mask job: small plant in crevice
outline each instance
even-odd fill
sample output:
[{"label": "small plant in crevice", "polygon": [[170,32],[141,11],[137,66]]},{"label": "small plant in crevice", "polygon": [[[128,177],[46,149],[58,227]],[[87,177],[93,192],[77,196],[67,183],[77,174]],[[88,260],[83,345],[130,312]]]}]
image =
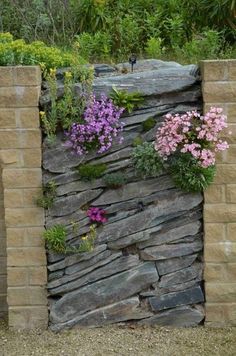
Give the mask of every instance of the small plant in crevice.
[{"label": "small plant in crevice", "polygon": [[132,155],[132,159],[135,170],[137,175],[139,175],[144,178],[152,177],[156,177],[160,174],[163,169],[163,164],[161,159],[158,155],[152,142],[144,142],[143,144],[139,145],[133,149]]},{"label": "small plant in crevice", "polygon": [[124,174],[119,172],[117,173],[106,174],[103,179],[105,183],[108,188],[116,189],[122,187],[126,182],[126,178]]},{"label": "small plant in crevice", "polygon": [[202,167],[197,160],[190,154],[181,153],[176,157],[170,158],[169,166],[169,170],[175,185],[184,191],[189,192],[197,192],[205,190],[213,181],[215,176],[216,170],[215,164],[207,167]]},{"label": "small plant in crevice", "polygon": [[119,108],[114,105],[113,101],[103,94],[97,99],[94,94],[90,96],[86,104],[86,108],[80,122],[74,122],[66,133],[67,140],[66,141],[65,146],[71,148],[74,153],[80,156],[88,153],[90,151],[95,149],[98,154],[108,151],[111,147],[114,140],[119,137],[118,143],[122,143],[123,137],[119,136],[123,130],[123,122],[120,121],[120,117],[125,108]]},{"label": "small plant in crevice", "polygon": [[57,253],[65,253],[66,249],[66,231],[65,226],[61,225],[56,225],[52,227],[51,228],[44,231],[43,236],[46,242],[49,249]]},{"label": "small plant in crevice", "polygon": [[91,181],[95,179],[100,178],[105,172],[107,168],[106,164],[93,164],[95,165],[89,164],[81,164],[77,169],[79,175],[82,181]]},{"label": "small plant in crevice", "polygon": [[56,195],[56,184],[53,180],[44,185],[43,190],[43,194],[36,199],[36,205],[45,209],[49,209],[53,205]]},{"label": "small plant in crevice", "polygon": [[119,90],[114,87],[113,86],[111,94],[110,92],[110,97],[115,105],[119,107],[123,108],[130,114],[135,109],[139,107],[144,101],[144,99],[142,95],[138,92],[136,92],[130,93],[124,90]]},{"label": "small plant in crevice", "polygon": [[134,138],[132,144],[133,147],[137,147],[138,145],[142,145],[144,141],[143,140],[141,136],[138,136]]},{"label": "small plant in crevice", "polygon": [[82,253],[89,252],[93,251],[96,237],[97,234],[96,229],[96,225],[92,224],[91,226],[90,224],[90,229],[88,233],[82,236],[81,239],[79,247],[75,248],[77,249],[77,252]]},{"label": "small plant in crevice", "polygon": [[106,211],[104,209],[97,207],[90,207],[87,212],[87,216],[88,216],[91,222],[97,222],[99,224],[105,223],[107,220],[106,215],[105,217]]},{"label": "small plant in crevice", "polygon": [[142,123],[142,130],[143,132],[147,132],[153,128],[154,128],[156,124],[156,120],[152,117],[149,118]]},{"label": "small plant in crevice", "polygon": [[91,252],[94,248],[95,241],[96,237],[96,227],[93,223],[89,228],[89,232],[81,237],[80,243],[78,247],[76,246],[66,246],[66,237],[67,235],[65,226],[61,225],[56,225],[44,231],[43,236],[47,244],[49,250],[59,254],[74,253],[78,253]]}]

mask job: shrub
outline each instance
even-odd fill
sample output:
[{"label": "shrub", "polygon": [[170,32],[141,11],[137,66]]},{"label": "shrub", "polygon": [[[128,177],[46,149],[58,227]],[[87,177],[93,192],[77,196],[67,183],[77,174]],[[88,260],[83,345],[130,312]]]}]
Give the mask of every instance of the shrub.
[{"label": "shrub", "polygon": [[88,181],[90,181],[99,178],[103,175],[107,168],[105,164],[97,164],[93,165],[89,164],[81,164],[78,168],[78,172],[80,176],[81,180]]},{"label": "shrub", "polygon": [[156,123],[156,120],[155,119],[151,117],[152,118],[149,118],[142,123],[142,130],[143,132],[147,132],[148,131],[154,127],[155,127]]},{"label": "shrub", "polygon": [[107,187],[115,189],[122,187],[126,182],[126,178],[124,174],[122,173],[112,173],[104,176],[104,181]]},{"label": "shrub", "polygon": [[145,142],[144,143],[134,148],[132,155],[132,159],[135,169],[136,173],[140,175],[144,178],[151,177],[155,177],[159,175],[163,168],[163,166],[162,162],[155,149],[153,143]]},{"label": "shrub", "polygon": [[[82,155],[87,153],[91,150],[96,149],[98,153],[105,153],[112,145],[113,140],[123,131],[123,124],[120,120],[121,113],[123,112],[123,108],[118,109],[113,103],[112,100],[103,95],[102,94],[98,101],[93,94],[90,98],[85,111],[83,115],[83,119],[81,123],[73,123],[66,135],[67,137],[66,146],[71,148],[77,155]],[[121,137],[119,142],[123,141]]]},{"label": "shrub", "polygon": [[57,253],[65,253],[66,249],[66,230],[64,226],[62,225],[55,225],[49,229],[44,231],[43,236],[47,243],[47,245],[49,249],[54,251]]},{"label": "shrub", "polygon": [[78,45],[79,45],[79,52],[82,57],[88,60],[107,60],[109,57],[111,53],[111,37],[109,33],[98,31],[93,35],[86,32],[83,33],[78,36],[76,36]]},{"label": "shrub", "polygon": [[190,154],[181,154],[175,159],[171,160],[169,167],[170,172],[173,180],[176,186],[183,190],[187,192],[195,192],[202,191],[208,187],[213,181],[215,176],[216,170],[214,165],[209,166],[205,168],[199,165],[198,161]]},{"label": "shrub", "polygon": [[111,93],[110,92],[110,97],[115,105],[119,107],[123,108],[129,113],[130,113],[141,104],[142,104],[144,100],[141,94],[137,92],[129,93],[127,91],[123,90],[117,90],[114,86]]},{"label": "shrub", "polygon": [[23,40],[14,40],[10,34],[6,33],[0,33],[0,66],[17,65],[42,65],[45,70],[49,71],[50,68],[65,67],[79,65],[85,61],[77,55],[76,56],[71,52],[65,52],[55,47],[49,47],[40,41],[36,41],[28,44]]},{"label": "shrub", "polygon": [[36,203],[39,206],[45,209],[49,209],[53,204],[56,196],[56,185],[54,181],[49,181],[43,188],[43,195],[37,198]]}]

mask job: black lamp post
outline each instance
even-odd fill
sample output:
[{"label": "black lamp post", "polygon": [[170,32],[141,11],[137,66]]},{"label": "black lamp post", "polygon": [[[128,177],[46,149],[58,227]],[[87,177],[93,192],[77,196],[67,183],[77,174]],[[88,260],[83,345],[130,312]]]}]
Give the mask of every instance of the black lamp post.
[{"label": "black lamp post", "polygon": [[137,58],[133,53],[129,58],[129,62],[131,65],[131,71],[133,72],[134,63],[135,65],[137,61]]}]

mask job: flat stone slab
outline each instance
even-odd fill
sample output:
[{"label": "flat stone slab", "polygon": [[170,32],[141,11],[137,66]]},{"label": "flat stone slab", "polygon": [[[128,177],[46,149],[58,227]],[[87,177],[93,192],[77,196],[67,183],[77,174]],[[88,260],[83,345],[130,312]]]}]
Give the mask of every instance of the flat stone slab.
[{"label": "flat stone slab", "polygon": [[184,305],[202,303],[204,302],[204,297],[203,292],[200,286],[196,286],[196,287],[191,288],[184,291],[175,292],[167,294],[161,295],[158,297],[150,297],[149,300],[150,305],[152,310],[154,311],[158,311],[166,309],[168,309]]},{"label": "flat stone slab", "polygon": [[147,263],[143,263],[127,271],[115,275],[86,286],[65,295],[54,304],[52,306],[50,314],[50,321],[53,323],[63,323],[79,315],[103,306],[117,302],[134,295],[158,280],[159,277],[154,264],[149,262]]},{"label": "flat stone slab", "polygon": [[204,311],[199,308],[193,308],[189,306],[181,306],[183,307],[179,307],[162,312],[160,312],[149,318],[146,318],[138,322],[138,324],[145,325],[154,325],[152,326],[158,325],[162,326],[183,327],[191,327],[196,326],[200,323],[201,323],[205,316]]},{"label": "flat stone slab", "polygon": [[76,317],[67,322],[59,324],[51,324],[49,328],[53,331],[59,331],[65,328],[70,328],[74,326],[83,327],[98,327],[116,323],[129,320],[137,320],[149,317],[153,315],[151,312],[141,309],[139,299],[137,296],[132,298],[128,299],[106,306]]}]

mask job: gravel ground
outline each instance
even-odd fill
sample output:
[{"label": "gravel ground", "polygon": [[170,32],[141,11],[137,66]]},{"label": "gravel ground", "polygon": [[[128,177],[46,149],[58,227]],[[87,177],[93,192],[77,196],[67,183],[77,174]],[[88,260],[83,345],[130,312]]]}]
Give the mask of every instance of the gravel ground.
[{"label": "gravel ground", "polygon": [[126,356],[185,356],[206,355],[219,356],[236,356],[236,328],[215,329],[202,327],[183,329],[159,328],[124,326],[112,326],[104,328],[92,329],[81,329],[68,331],[55,334],[49,331],[37,331],[31,332],[9,331],[4,324],[0,324],[0,356],[22,356],[41,355],[46,356],[50,355],[57,356],[111,356],[115,355]]}]

